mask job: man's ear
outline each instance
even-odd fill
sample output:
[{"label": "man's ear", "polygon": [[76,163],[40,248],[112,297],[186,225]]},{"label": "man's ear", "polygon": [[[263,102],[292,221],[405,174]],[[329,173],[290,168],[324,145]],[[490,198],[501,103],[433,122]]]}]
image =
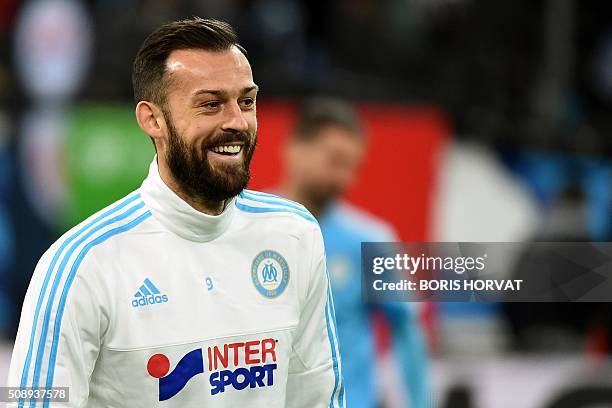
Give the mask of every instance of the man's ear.
[{"label": "man's ear", "polygon": [[146,101],[140,101],[137,105],[135,111],[137,121],[141,129],[154,140],[156,145],[162,141],[166,134],[166,125],[164,116],[161,110],[153,103]]}]

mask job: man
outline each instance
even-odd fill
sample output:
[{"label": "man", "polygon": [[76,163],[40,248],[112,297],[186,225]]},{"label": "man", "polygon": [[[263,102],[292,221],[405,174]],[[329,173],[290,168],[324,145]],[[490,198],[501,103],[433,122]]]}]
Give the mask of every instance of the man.
[{"label": "man", "polygon": [[[146,38],[134,61],[133,81],[138,125],[154,142],[157,154],[140,189],[81,223],[58,240],[40,260],[27,293],[11,364],[9,385],[37,390],[63,386],[69,388],[70,407],[342,407],[346,398],[342,381],[340,357],[320,229],[311,214],[299,204],[273,196],[244,189],[249,179],[249,166],[256,144],[256,88],[245,52],[231,27],[223,22],[196,18],[166,24]],[[53,401],[19,400],[19,406],[40,407],[54,406]]]},{"label": "man", "polygon": [[375,359],[376,353],[370,312],[377,311],[387,318],[391,329],[395,361],[400,364],[402,381],[409,396],[410,406],[420,408],[430,406],[426,362],[426,353],[417,317],[407,304],[389,303],[373,305],[361,301],[360,256],[361,242],[387,242],[396,240],[392,229],[382,221],[338,199],[353,182],[365,152],[365,138],[358,118],[351,106],[332,99],[312,99],[305,103],[299,117],[296,129],[286,148],[285,160],[286,176],[281,189],[282,195],[303,203],[318,219],[323,233],[336,306],[340,344],[343,351],[344,378],[350,393],[347,397],[347,405],[352,408],[358,407],[370,408],[378,406],[382,398],[376,383],[381,378],[376,374]]}]

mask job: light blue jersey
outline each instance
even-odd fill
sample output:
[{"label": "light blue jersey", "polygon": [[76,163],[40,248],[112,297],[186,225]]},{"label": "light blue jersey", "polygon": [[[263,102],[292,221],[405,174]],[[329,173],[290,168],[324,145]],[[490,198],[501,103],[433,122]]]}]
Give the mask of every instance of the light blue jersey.
[{"label": "light blue jersey", "polygon": [[380,388],[377,383],[375,339],[370,320],[370,313],[373,308],[380,309],[389,321],[392,335],[393,357],[401,372],[400,384],[404,384],[412,407],[419,408],[430,406],[428,402],[429,395],[427,369],[427,357],[420,327],[410,304],[404,303],[364,304],[361,297],[360,260],[361,242],[384,242],[397,240],[391,228],[379,220],[345,203],[336,203],[328,209],[319,220],[325,243],[328,268],[332,283],[340,345],[343,353],[343,370],[347,393],[347,407],[356,408],[372,408],[378,406],[380,399]]}]

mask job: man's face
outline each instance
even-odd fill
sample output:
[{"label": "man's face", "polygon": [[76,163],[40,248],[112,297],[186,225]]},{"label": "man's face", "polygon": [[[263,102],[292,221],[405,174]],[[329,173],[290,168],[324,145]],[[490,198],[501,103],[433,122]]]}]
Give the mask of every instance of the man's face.
[{"label": "man's face", "polygon": [[237,195],[248,183],[250,162],[256,146],[257,128],[255,102],[257,88],[253,81],[251,69],[247,59],[236,47],[220,52],[200,50],[180,50],[172,52],[168,58],[166,75],[167,91],[166,106],[162,108],[168,129],[167,139],[158,145],[158,155],[164,158],[175,180],[184,191],[194,198],[209,201],[220,201]]},{"label": "man's face", "polygon": [[291,142],[287,164],[289,168],[289,175],[301,191],[309,196],[310,200],[322,207],[346,191],[354,182],[364,154],[364,141],[362,135],[355,135],[352,131],[339,126],[329,125],[321,128],[313,138],[305,141],[295,140]]}]

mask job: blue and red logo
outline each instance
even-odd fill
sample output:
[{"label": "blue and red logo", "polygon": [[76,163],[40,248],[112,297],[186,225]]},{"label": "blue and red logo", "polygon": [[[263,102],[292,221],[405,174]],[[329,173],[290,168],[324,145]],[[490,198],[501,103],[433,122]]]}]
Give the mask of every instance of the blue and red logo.
[{"label": "blue and red logo", "polygon": [[[274,385],[274,372],[277,367],[275,349],[277,340],[271,338],[244,342],[237,342],[208,347],[206,351],[208,372],[210,372],[209,381],[211,388],[211,396],[225,392],[228,387],[238,390],[242,390],[248,387],[253,388],[270,386]],[[147,371],[153,377],[159,379],[159,401],[165,401],[179,393],[194,376],[204,373],[204,349],[197,348],[184,355],[170,373],[170,362],[167,356],[163,354],[155,354],[150,357],[147,364]]]}]

